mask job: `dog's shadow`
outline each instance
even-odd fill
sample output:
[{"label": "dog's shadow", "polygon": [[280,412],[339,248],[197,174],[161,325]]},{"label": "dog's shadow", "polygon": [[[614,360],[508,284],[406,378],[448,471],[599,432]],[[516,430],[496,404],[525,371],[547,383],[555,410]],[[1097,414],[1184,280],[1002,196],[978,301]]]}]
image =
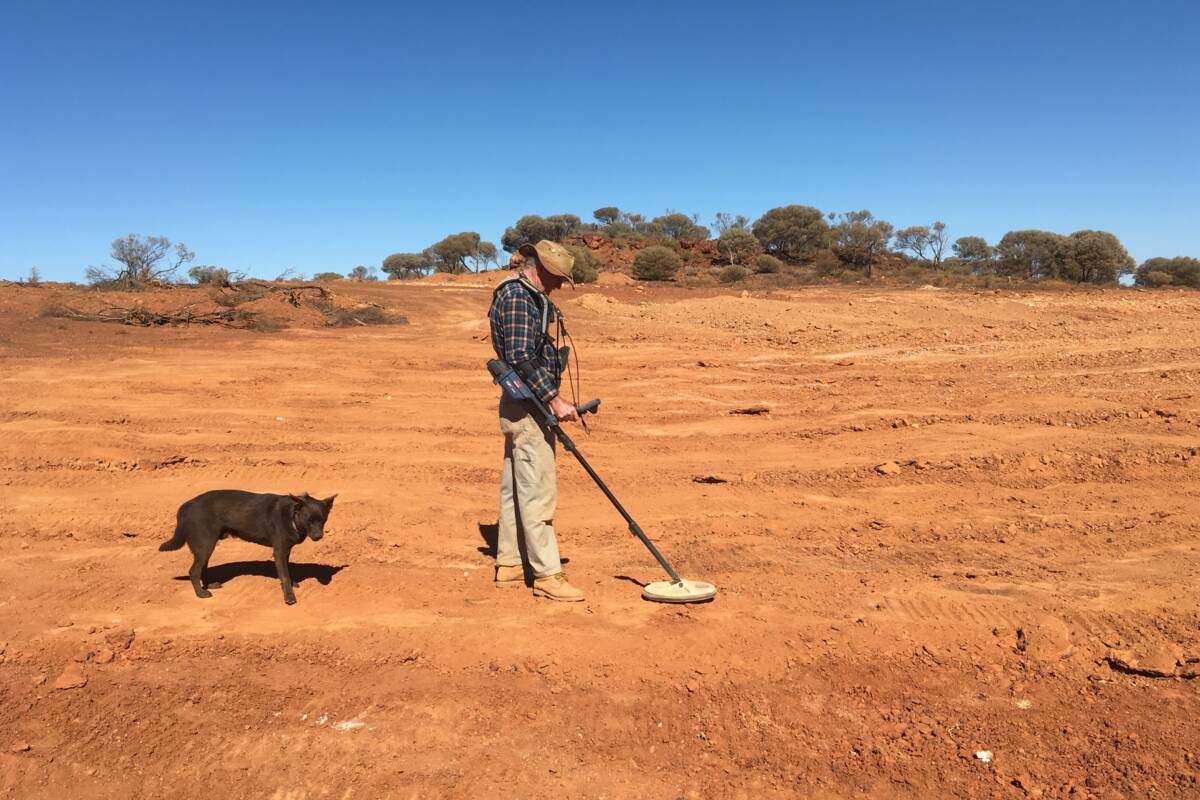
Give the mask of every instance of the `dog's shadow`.
[{"label": "dog's shadow", "polygon": [[[257,576],[279,580],[274,561],[238,561],[208,566],[205,575],[207,581],[227,584],[235,578],[243,576]],[[313,563],[299,563],[291,562],[289,566],[289,573],[294,583],[298,584],[313,578],[323,585],[328,585],[336,574],[348,565],[335,566]],[[174,578],[179,581],[190,581],[189,577],[185,575]]]}]

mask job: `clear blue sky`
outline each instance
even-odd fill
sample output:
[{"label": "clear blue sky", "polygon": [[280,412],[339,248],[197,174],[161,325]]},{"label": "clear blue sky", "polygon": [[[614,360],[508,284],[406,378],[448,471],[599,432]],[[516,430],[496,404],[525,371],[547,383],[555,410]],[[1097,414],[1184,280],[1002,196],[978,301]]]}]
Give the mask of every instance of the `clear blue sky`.
[{"label": "clear blue sky", "polygon": [[589,213],[605,204],[653,215],[669,208],[710,217],[718,209],[755,217],[770,207],[797,202],[837,211],[866,208],[900,226],[944,219],[952,236],[979,234],[993,242],[1008,229],[1107,229],[1119,235],[1135,258],[1200,252],[1200,2],[608,3],[123,2],[11,0],[0,7],[0,277],[21,278],[36,264],[46,278],[79,279],[88,264],[105,264],[110,240],[131,232],[168,236],[195,249],[198,261],[271,277],[287,266],[306,274],[377,263],[389,252],[420,249],[451,232],[475,230],[496,243],[505,226],[524,213]]}]

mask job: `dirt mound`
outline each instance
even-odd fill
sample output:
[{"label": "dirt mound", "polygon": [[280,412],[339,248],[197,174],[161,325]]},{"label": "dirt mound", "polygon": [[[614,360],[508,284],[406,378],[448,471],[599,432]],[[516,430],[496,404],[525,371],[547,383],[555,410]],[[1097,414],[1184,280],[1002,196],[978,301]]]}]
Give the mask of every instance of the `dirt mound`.
[{"label": "dirt mound", "polygon": [[605,271],[598,275],[596,283],[600,286],[626,286],[635,284],[636,282],[631,276],[621,272],[611,271]]},{"label": "dirt mound", "polygon": [[514,273],[506,268],[475,273],[450,274],[446,273],[434,273],[419,279],[422,284],[450,284],[470,286],[492,286]]}]

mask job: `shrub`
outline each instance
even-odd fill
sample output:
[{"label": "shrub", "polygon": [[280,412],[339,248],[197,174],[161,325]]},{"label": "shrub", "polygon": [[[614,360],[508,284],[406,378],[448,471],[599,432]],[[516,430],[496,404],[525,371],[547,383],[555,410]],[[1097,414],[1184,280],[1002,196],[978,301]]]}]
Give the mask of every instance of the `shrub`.
[{"label": "shrub", "polygon": [[221,287],[229,287],[235,278],[229,269],[210,266],[195,266],[188,270],[189,277],[196,283],[202,285]]},{"label": "shrub", "polygon": [[678,256],[682,258],[683,250],[682,246],[679,241],[665,236],[656,235],[650,238],[649,245],[654,246],[659,246],[670,250]]},{"label": "shrub", "polygon": [[760,254],[756,261],[756,272],[763,274],[775,274],[781,272],[784,264],[781,260],[768,254]]},{"label": "shrub", "polygon": [[313,280],[319,282],[323,282],[343,279],[344,276],[337,272],[327,271],[325,272],[320,272],[314,275]]},{"label": "shrub", "polygon": [[843,265],[840,259],[830,250],[826,249],[817,252],[812,261],[812,265],[817,274],[823,276],[839,275],[843,270]]},{"label": "shrub", "polygon": [[582,246],[570,247],[575,259],[572,270],[572,278],[577,283],[590,283],[596,281],[603,262],[593,254],[589,248]]},{"label": "shrub", "polygon": [[604,235],[615,241],[632,238],[637,235],[634,229],[629,223],[621,221],[617,221],[603,227],[602,231]]},{"label": "shrub", "polygon": [[736,265],[731,265],[722,269],[719,275],[719,279],[722,283],[729,284],[743,280],[749,274],[748,270],[743,267]]},{"label": "shrub", "polygon": [[650,246],[640,251],[635,258],[633,266],[633,275],[640,280],[667,280],[674,277],[681,264],[681,260],[674,250],[661,246]]},{"label": "shrub", "polygon": [[739,227],[730,227],[720,234],[717,243],[718,251],[727,259],[732,266],[747,260],[759,249],[758,241],[750,231]]},{"label": "shrub", "polygon": [[[1136,271],[1135,280],[1138,285],[1160,286],[1168,283],[1176,285],[1200,288],[1200,259],[1185,257],[1166,258],[1162,257],[1155,257],[1146,260]],[[1162,276],[1170,277],[1170,281],[1164,281]],[[1158,273],[1157,277],[1151,277]]]}]

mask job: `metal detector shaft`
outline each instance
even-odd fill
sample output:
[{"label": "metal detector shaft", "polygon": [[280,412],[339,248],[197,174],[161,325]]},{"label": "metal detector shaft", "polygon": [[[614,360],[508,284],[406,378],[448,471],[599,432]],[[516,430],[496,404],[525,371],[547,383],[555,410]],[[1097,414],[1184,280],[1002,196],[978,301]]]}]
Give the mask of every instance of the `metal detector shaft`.
[{"label": "metal detector shaft", "polygon": [[562,429],[555,419],[553,429],[565,448],[573,454],[585,470],[628,524],[630,532],[634,535],[643,543],[674,582],[680,582],[681,579],[657,548],[590,465],[571,439]]}]

